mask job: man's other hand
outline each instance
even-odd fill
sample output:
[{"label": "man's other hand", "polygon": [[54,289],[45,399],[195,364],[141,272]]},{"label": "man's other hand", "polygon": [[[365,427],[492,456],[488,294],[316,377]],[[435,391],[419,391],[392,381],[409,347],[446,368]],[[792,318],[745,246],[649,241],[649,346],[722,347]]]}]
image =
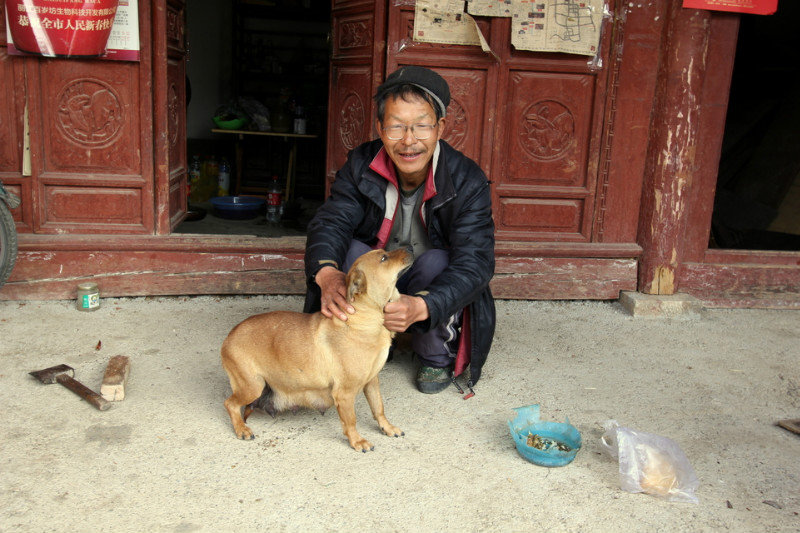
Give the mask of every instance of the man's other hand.
[{"label": "man's other hand", "polygon": [[426,302],[420,297],[401,294],[398,300],[387,304],[384,308],[384,325],[388,330],[396,332],[405,332],[411,324],[429,318],[429,313]]},{"label": "man's other hand", "polygon": [[343,321],[347,321],[347,313],[351,314],[355,313],[355,309],[347,302],[346,295],[346,277],[345,273],[331,266],[325,266],[315,275],[315,281],[321,290],[321,311],[323,315],[329,318],[335,316]]}]

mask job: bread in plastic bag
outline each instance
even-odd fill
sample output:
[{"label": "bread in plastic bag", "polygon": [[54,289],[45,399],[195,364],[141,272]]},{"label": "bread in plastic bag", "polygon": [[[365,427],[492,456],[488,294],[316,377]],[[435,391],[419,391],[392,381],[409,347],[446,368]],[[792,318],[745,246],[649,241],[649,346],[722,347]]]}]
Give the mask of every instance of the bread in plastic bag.
[{"label": "bread in plastic bag", "polygon": [[607,420],[603,425],[605,431],[601,439],[601,447],[612,457],[619,460],[620,485],[623,490],[633,493],[644,492],[670,501],[700,503],[695,493],[699,485],[699,481],[693,469],[681,448],[672,439],[619,426],[615,420]]}]

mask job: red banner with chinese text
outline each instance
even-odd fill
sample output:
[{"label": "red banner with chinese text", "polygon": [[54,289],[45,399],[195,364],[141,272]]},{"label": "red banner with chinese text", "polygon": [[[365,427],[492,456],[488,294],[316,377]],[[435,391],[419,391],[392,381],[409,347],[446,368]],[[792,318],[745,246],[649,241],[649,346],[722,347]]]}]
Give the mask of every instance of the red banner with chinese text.
[{"label": "red banner with chinese text", "polygon": [[765,15],[773,14],[777,10],[778,0],[683,0],[683,8],[689,8],[735,12]]},{"label": "red banner with chinese text", "polygon": [[7,43],[7,53],[11,55],[34,55],[48,57],[68,57],[131,61],[139,61],[138,0],[4,0]]}]

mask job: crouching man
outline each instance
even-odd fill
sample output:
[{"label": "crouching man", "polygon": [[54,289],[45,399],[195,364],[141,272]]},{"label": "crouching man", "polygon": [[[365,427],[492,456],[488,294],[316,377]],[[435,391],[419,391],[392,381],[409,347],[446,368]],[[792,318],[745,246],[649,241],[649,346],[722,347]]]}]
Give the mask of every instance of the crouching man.
[{"label": "crouching man", "polygon": [[328,318],[344,320],[355,311],[346,301],[345,274],[358,256],[372,249],[411,248],[416,261],[398,281],[399,300],[385,305],[385,327],[394,332],[410,332],[412,347],[421,364],[415,380],[422,393],[438,393],[469,366],[468,386],[472,388],[477,382],[491,346],[496,321],[494,301],[488,284],[494,273],[494,232],[489,181],[476,163],[441,140],[450,93],[448,83],[434,71],[418,66],[405,66],[392,73],[376,91],[377,129],[381,137],[351,150],[345,165],[338,171],[329,197],[309,223],[305,259],[308,287],[305,312],[320,310]]}]

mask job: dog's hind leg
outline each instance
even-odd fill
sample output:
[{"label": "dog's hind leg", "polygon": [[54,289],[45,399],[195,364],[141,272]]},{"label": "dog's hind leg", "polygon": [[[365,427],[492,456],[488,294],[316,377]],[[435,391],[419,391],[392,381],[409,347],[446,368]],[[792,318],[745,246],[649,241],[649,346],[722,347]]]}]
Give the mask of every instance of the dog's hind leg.
[{"label": "dog's hind leg", "polygon": [[[239,396],[235,393],[225,400],[224,405],[229,415],[235,432],[238,438],[245,440],[250,440],[254,438],[254,435],[251,429],[245,424],[242,411],[245,406],[242,404],[247,400],[241,400]],[[249,411],[247,414],[249,417]],[[252,412],[251,407],[250,412]]]},{"label": "dog's hind leg", "polygon": [[350,445],[357,451],[367,452],[373,450],[374,446],[357,432],[356,427],[356,419],[354,406],[355,394],[347,391],[333,389],[332,394],[336,408],[340,418],[344,433],[348,440]]},{"label": "dog's hind leg", "polygon": [[385,416],[382,398],[380,391],[379,380],[377,374],[372,380],[365,385],[364,390],[364,394],[370,407],[374,417],[380,428],[386,435],[396,437],[403,436],[404,433],[401,429],[391,425]]},{"label": "dog's hind leg", "polygon": [[[252,408],[251,404],[259,398],[264,388],[264,380],[259,376],[246,377],[236,368],[232,368],[223,358],[223,365],[228,373],[233,394],[224,401],[224,405],[230,417],[235,432],[238,438],[246,440],[254,439],[254,435],[250,428],[245,424],[245,420],[252,412]],[[245,417],[243,418],[243,408],[245,412]]]}]

